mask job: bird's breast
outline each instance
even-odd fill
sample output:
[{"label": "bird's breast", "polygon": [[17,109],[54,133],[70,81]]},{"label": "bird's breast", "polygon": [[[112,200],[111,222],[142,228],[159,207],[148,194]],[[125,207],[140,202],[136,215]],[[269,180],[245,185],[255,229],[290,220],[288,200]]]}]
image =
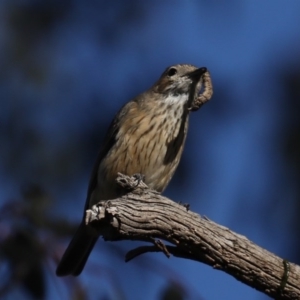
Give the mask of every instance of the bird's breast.
[{"label": "bird's breast", "polygon": [[100,182],[105,177],[107,183],[115,179],[118,172],[129,175],[139,173],[145,176],[144,181],[149,187],[158,191],[163,191],[172,177],[180,160],[186,136],[188,123],[188,113],[184,105],[183,99],[168,99],[162,103],[157,107],[147,107],[139,110],[135,107],[132,111],[128,111],[120,124],[115,143],[101,164],[98,176]]}]

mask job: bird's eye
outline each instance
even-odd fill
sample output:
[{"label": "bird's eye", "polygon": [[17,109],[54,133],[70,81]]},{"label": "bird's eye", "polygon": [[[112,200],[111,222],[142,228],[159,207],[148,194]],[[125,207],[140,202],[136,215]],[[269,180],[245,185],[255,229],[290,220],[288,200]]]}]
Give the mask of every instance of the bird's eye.
[{"label": "bird's eye", "polygon": [[172,76],[176,74],[177,72],[178,71],[174,68],[170,68],[167,74],[167,75],[171,77]]}]

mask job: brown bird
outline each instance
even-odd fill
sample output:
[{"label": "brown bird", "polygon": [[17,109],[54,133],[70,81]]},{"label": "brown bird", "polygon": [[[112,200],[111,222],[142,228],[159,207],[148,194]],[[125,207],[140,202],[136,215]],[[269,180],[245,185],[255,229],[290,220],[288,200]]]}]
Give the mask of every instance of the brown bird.
[{"label": "brown bird", "polygon": [[112,122],[110,126],[94,167],[88,189],[83,219],[78,229],[65,252],[57,268],[56,275],[61,276],[72,275],[76,276],[80,274],[99,236],[93,235],[85,224],[85,211],[101,200],[106,200],[119,197],[122,193],[115,180],[118,172],[128,175],[142,174],[144,182],[151,188],[160,192],[164,190],[173,176],[181,157],[187,133],[189,115],[190,111],[199,109],[201,105],[210,99],[212,95],[212,86],[209,73],[206,68],[197,68],[191,65],[183,64],[172,66],[166,69],[154,86],[123,106]]}]

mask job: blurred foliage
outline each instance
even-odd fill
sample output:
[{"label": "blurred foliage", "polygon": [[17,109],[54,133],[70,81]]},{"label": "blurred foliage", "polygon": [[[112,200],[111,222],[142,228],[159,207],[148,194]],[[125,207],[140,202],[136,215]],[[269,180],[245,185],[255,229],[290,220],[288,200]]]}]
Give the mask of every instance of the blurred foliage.
[{"label": "blurred foliage", "polygon": [[[41,299],[45,298],[46,291],[44,271],[46,262],[51,258],[58,261],[54,252],[56,239],[64,232],[69,235],[73,228],[64,222],[57,219],[53,220],[48,214],[49,207],[51,203],[51,198],[38,186],[33,185],[26,188],[23,192],[22,198],[17,200],[11,199],[0,209],[0,217],[2,221],[0,226],[1,238],[0,243],[1,265],[8,263],[9,273],[9,277],[6,276],[6,282],[2,282],[0,293],[3,297],[18,286],[22,287],[35,299]],[[55,234],[55,239],[52,238]]]},{"label": "blurred foliage", "polygon": [[168,286],[165,287],[161,293],[161,300],[181,300],[185,299],[185,293],[183,287],[182,287],[178,284],[174,282],[170,282]]},{"label": "blurred foliage", "polygon": [[[286,105],[284,110],[285,114],[285,123],[286,125],[283,131],[282,136],[283,143],[282,152],[284,158],[289,169],[289,173],[288,175],[291,181],[292,185],[296,187],[295,192],[295,197],[293,213],[293,217],[290,228],[294,232],[294,236],[298,236],[300,231],[300,217],[299,219],[300,211],[300,167],[300,120],[299,116],[300,108],[300,73],[299,69],[293,70],[293,69],[285,75],[283,80],[286,98],[286,100],[290,102],[290,105]],[[295,238],[295,246],[291,252],[292,257],[294,262],[300,264],[300,240]]]}]

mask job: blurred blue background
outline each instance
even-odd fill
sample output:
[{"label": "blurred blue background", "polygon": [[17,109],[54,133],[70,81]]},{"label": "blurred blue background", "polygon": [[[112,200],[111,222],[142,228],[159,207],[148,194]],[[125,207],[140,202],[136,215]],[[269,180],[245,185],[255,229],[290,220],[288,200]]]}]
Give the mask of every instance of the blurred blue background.
[{"label": "blurred blue background", "polygon": [[172,291],[186,299],[228,299],[261,300],[269,298],[224,273],[199,263],[173,257],[167,260],[162,254],[147,254],[129,263],[124,263],[124,254],[139,243],[128,242],[106,243],[99,241],[82,275],[77,278],[56,278],[54,274],[56,265],[81,218],[90,173],[103,137],[112,118],[125,102],[152,86],[167,66],[179,63],[190,63],[210,70],[214,86],[214,98],[191,117],[189,134],[181,163],[165,195],[176,201],[189,202],[192,210],[247,237],[255,243],[282,257],[299,264],[300,192],[300,1],[236,1],[170,1],[70,1],[33,1],[1,0],[0,5],[0,168],[1,221],[0,225],[1,253],[0,277],[5,278],[0,287],[0,295],[9,299],[143,299],[177,299],[167,297]]}]

